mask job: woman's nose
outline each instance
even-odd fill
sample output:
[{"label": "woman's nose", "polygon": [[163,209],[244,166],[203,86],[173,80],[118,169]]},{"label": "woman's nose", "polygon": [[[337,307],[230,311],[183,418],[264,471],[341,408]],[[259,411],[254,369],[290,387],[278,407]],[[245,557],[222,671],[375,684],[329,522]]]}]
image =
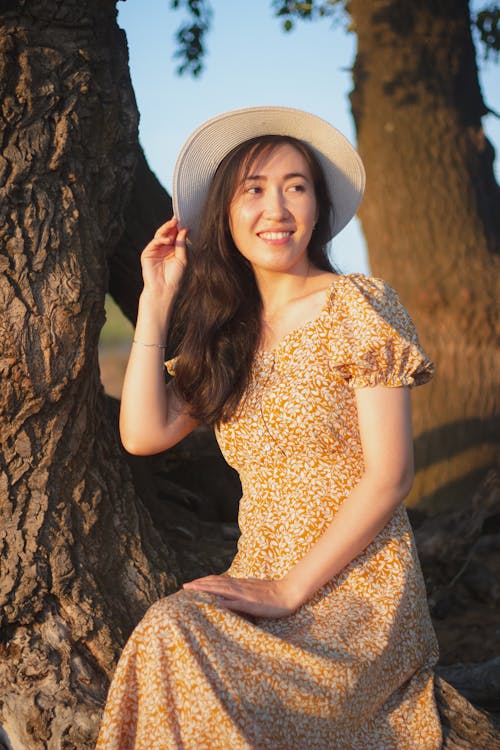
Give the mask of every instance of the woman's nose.
[{"label": "woman's nose", "polygon": [[282,192],[278,190],[272,190],[274,191],[269,191],[266,197],[265,212],[269,218],[279,219],[284,218],[290,213],[287,207],[286,199]]}]

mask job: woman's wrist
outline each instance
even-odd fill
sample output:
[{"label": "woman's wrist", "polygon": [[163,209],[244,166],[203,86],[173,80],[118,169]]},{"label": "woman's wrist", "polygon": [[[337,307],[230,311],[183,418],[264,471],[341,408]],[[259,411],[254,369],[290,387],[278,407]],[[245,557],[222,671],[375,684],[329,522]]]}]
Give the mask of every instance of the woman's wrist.
[{"label": "woman's wrist", "polygon": [[283,593],[284,600],[290,611],[294,611],[304,604],[312,595],[309,591],[305,591],[298,585],[293,576],[292,570],[278,582]]},{"label": "woman's wrist", "polygon": [[173,299],[159,295],[153,294],[149,291],[144,290],[139,298],[138,311],[134,339],[145,342],[153,342],[159,344],[164,344],[166,337]]},{"label": "woman's wrist", "polygon": [[155,290],[144,286],[139,298],[139,311],[142,311],[162,316],[162,318],[169,313],[172,307],[175,296],[175,292],[169,289]]},{"label": "woman's wrist", "polygon": [[164,291],[157,292],[147,288],[143,289],[139,298],[138,317],[144,318],[147,322],[155,324],[157,322],[166,328],[167,323],[171,313],[175,295]]}]

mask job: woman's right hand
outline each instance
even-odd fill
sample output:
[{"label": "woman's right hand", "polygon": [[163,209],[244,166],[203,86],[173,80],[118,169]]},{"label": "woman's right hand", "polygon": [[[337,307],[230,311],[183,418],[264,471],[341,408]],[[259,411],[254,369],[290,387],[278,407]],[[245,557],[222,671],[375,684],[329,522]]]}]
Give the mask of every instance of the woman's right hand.
[{"label": "woman's right hand", "polygon": [[187,264],[186,243],[187,228],[178,229],[178,220],[174,217],[158,228],[152,239],[144,249],[141,255],[141,262],[144,284],[144,288],[160,295],[167,292],[171,295],[176,292]]}]

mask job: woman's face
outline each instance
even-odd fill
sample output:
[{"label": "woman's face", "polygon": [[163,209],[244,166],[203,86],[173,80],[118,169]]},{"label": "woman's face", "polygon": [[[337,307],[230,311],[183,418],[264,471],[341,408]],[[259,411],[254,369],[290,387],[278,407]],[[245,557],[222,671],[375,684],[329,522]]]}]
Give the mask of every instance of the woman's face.
[{"label": "woman's face", "polygon": [[307,274],[310,263],[306,253],[317,218],[318,211],[312,176],[308,165],[303,155],[291,145],[285,143],[258,157],[252,164],[244,180],[240,181],[229,208],[229,224],[234,243],[239,251],[251,264],[256,275],[273,273],[302,275]]}]

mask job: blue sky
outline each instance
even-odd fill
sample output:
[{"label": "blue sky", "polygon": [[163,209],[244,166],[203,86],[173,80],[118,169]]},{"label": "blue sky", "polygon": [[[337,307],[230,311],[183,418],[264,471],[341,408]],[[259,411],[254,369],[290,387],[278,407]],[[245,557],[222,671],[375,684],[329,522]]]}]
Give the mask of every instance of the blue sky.
[{"label": "blue sky", "polygon": [[[177,62],[172,58],[175,50],[175,31],[185,17],[183,11],[170,10],[170,0],[128,0],[118,3],[120,26],[126,31],[129,47],[131,73],[140,113],[140,139],[151,167],[169,192],[176,156],[188,135],[203,121],[223,111],[252,105],[271,104],[296,107],[310,111],[331,122],[355,144],[355,134],[348,97],[352,84],[349,70],[354,60],[356,40],[355,35],[346,33],[341,22],[333,26],[331,20],[297,23],[290,33],[283,32],[279,20],[272,16],[271,0],[212,0],[213,26],[208,38],[208,53],[203,74],[199,79],[176,75]],[[333,253],[335,264],[344,272],[369,271],[364,240],[355,219],[335,239]],[[500,112],[500,65],[489,62],[482,66],[481,82],[487,105]],[[491,115],[483,119],[483,124],[498,153],[500,149],[500,121]]]}]

